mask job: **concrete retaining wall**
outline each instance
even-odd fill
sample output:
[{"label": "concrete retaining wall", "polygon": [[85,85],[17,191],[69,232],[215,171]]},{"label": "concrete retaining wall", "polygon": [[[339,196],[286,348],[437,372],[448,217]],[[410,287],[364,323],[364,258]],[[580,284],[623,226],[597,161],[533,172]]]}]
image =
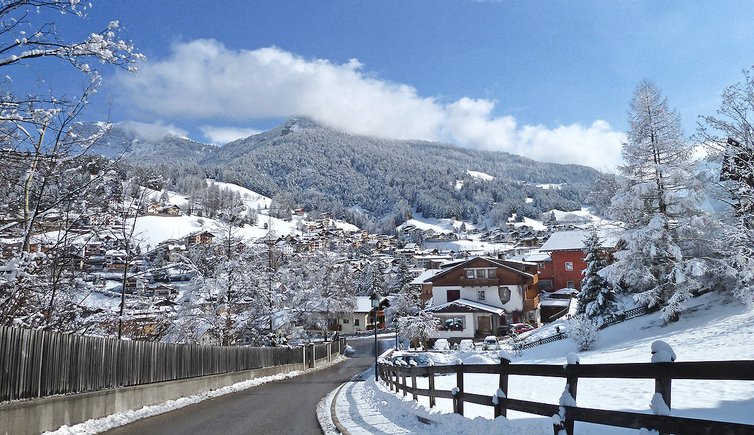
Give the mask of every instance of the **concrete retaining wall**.
[{"label": "concrete retaining wall", "polygon": [[0,405],[0,434],[13,435],[36,434],[56,429],[63,425],[73,425],[95,418],[99,418],[122,411],[141,407],[228,386],[245,380],[305,369],[303,362],[254,370],[143,385],[79,394],[13,402]]}]

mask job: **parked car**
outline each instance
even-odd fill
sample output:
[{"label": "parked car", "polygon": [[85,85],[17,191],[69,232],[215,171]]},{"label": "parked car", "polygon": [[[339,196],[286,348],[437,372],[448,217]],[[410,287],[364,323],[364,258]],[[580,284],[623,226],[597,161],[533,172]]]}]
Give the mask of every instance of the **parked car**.
[{"label": "parked car", "polygon": [[486,336],[482,344],[482,350],[498,350],[500,349],[500,345],[498,340],[496,336]]},{"label": "parked car", "polygon": [[520,334],[533,330],[535,328],[528,324],[524,323],[514,323],[509,325],[509,329],[508,331],[509,335]]},{"label": "parked car", "polygon": [[436,340],[433,346],[434,351],[435,350],[450,350],[450,345],[447,339],[441,338]]},{"label": "parked car", "polygon": [[458,350],[463,351],[472,351],[476,349],[476,346],[473,340],[469,339],[465,339],[461,340],[458,346]]},{"label": "parked car", "polygon": [[394,356],[391,360],[392,364],[398,366],[427,367],[433,365],[429,359],[426,355],[420,354],[405,354]]}]

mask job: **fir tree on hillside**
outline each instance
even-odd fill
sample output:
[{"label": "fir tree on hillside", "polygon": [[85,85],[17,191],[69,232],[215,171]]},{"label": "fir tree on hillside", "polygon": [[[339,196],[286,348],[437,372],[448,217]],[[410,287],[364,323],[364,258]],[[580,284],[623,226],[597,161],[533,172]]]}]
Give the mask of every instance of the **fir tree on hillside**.
[{"label": "fir tree on hillside", "polygon": [[579,297],[577,312],[579,314],[584,314],[591,319],[603,317],[607,316],[616,310],[615,293],[611,284],[598,273],[607,266],[607,254],[602,246],[602,242],[596,230],[592,230],[584,241],[584,251],[586,255],[585,259],[587,267],[584,271],[584,276]]}]

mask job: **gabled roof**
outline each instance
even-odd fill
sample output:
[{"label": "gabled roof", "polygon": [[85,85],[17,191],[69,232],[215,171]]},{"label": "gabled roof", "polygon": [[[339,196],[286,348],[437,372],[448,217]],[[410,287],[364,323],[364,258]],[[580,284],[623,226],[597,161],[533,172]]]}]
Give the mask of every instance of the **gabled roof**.
[{"label": "gabled roof", "polygon": [[462,298],[451,302],[427,308],[425,311],[437,313],[457,313],[480,312],[486,312],[495,314],[501,316],[505,313],[505,309]]},{"label": "gabled roof", "polygon": [[[355,307],[353,311],[355,313],[370,313],[373,309],[371,303],[370,296],[355,296]],[[386,297],[380,297],[380,304],[383,304],[387,299]]]},{"label": "gabled roof", "polygon": [[[481,258],[491,264],[492,266],[501,268],[531,279],[534,275],[504,264],[508,260],[502,260],[486,257],[474,257],[441,271],[433,276],[427,278],[422,282],[431,281],[437,278],[444,276],[454,271],[464,267],[471,262]],[[411,283],[417,283],[418,279]],[[517,262],[523,264],[528,264],[523,262]],[[529,264],[536,265],[535,263],[531,263]]]},{"label": "gabled roof", "polygon": [[431,278],[441,272],[439,269],[428,269],[423,271],[420,275],[410,282],[410,284],[415,285],[423,284],[425,282],[430,278]]},{"label": "gabled roof", "polygon": [[[590,231],[586,230],[571,230],[569,231],[561,231],[553,233],[540,249],[543,252],[549,251],[572,250],[582,250],[584,247],[584,241],[589,235]],[[599,230],[598,234],[602,242],[602,248],[612,248],[616,247],[619,240],[617,232],[613,231]]]}]

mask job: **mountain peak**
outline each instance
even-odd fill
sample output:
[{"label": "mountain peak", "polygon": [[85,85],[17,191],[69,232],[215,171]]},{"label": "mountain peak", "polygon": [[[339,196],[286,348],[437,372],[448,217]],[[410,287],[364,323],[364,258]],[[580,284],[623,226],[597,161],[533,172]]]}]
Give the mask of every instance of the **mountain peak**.
[{"label": "mountain peak", "polygon": [[306,117],[291,117],[283,124],[281,136],[296,131],[308,129],[319,129],[324,128],[323,126],[310,118]]}]

